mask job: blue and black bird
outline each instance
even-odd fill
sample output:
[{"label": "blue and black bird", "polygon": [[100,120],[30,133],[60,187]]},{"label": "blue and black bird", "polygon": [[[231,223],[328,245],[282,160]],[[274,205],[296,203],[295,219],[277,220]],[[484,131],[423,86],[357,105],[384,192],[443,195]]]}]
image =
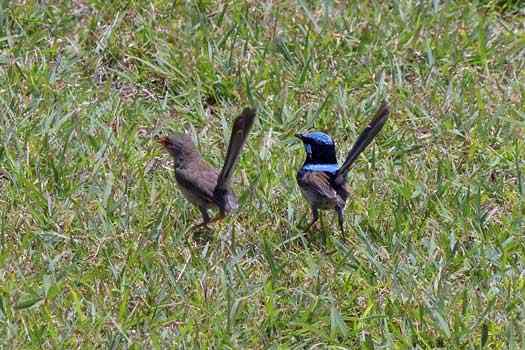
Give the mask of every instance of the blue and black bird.
[{"label": "blue and black bird", "polygon": [[339,227],[344,236],[344,209],[349,193],[346,187],[347,175],[351,166],[363,150],[368,146],[384,125],[389,115],[389,108],[386,102],[383,102],[376,114],[367,127],[363,130],[350,151],[341,167],[337,163],[335,144],[328,134],[316,131],[295,135],[303,142],[306,153],[306,159],[303,165],[297,173],[297,181],[303,195],[309,203],[312,213],[312,222],[307,226],[306,232],[318,221],[320,209],[331,209],[337,211]]}]

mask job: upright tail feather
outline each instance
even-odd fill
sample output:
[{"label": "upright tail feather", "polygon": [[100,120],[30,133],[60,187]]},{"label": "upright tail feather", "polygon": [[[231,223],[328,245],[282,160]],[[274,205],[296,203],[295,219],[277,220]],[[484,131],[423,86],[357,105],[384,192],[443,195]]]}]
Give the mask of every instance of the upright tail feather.
[{"label": "upright tail feather", "polygon": [[246,108],[242,111],[241,115],[236,118],[233,126],[230,141],[228,147],[224,164],[218,179],[215,191],[220,193],[229,188],[234,168],[238,160],[241,151],[256,117],[256,111],[252,108]]},{"label": "upright tail feather", "polygon": [[338,184],[342,184],[346,181],[346,177],[350,167],[361,153],[371,142],[379,132],[387,121],[390,111],[387,103],[384,101],[369,124],[361,133],[348,154],[345,161],[338,171],[335,181]]}]

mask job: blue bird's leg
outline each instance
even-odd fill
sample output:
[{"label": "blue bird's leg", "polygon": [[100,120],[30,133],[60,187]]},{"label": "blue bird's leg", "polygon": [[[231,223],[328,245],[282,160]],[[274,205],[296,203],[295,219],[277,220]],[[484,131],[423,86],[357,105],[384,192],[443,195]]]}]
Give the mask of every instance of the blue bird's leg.
[{"label": "blue bird's leg", "polygon": [[345,239],[344,222],[344,209],[341,207],[337,207],[336,209],[337,211],[339,227],[340,228],[343,239]]},{"label": "blue bird's leg", "polygon": [[326,244],[326,231],[325,226],[323,220],[323,216],[320,216],[319,219],[320,223],[321,239],[322,246],[324,252],[324,248]]},{"label": "blue bird's leg", "polygon": [[318,221],[319,217],[318,213],[318,209],[314,207],[311,208],[312,212],[312,220],[308,226],[306,227],[305,232],[308,232],[313,225]]}]

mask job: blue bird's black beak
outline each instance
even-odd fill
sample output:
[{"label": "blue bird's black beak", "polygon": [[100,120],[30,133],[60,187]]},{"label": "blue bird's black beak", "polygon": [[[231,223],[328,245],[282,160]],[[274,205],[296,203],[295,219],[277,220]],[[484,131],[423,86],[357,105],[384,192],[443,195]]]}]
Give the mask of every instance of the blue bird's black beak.
[{"label": "blue bird's black beak", "polygon": [[295,137],[303,141],[304,139],[304,135],[300,133],[298,133],[294,135]]}]

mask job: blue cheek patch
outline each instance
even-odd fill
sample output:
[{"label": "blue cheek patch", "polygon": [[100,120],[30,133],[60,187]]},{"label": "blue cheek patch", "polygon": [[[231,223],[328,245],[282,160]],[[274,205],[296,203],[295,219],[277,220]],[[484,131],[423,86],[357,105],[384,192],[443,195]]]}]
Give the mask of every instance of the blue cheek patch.
[{"label": "blue cheek patch", "polygon": [[311,154],[312,153],[312,149],[310,144],[305,144],[305,150],[307,154]]}]

